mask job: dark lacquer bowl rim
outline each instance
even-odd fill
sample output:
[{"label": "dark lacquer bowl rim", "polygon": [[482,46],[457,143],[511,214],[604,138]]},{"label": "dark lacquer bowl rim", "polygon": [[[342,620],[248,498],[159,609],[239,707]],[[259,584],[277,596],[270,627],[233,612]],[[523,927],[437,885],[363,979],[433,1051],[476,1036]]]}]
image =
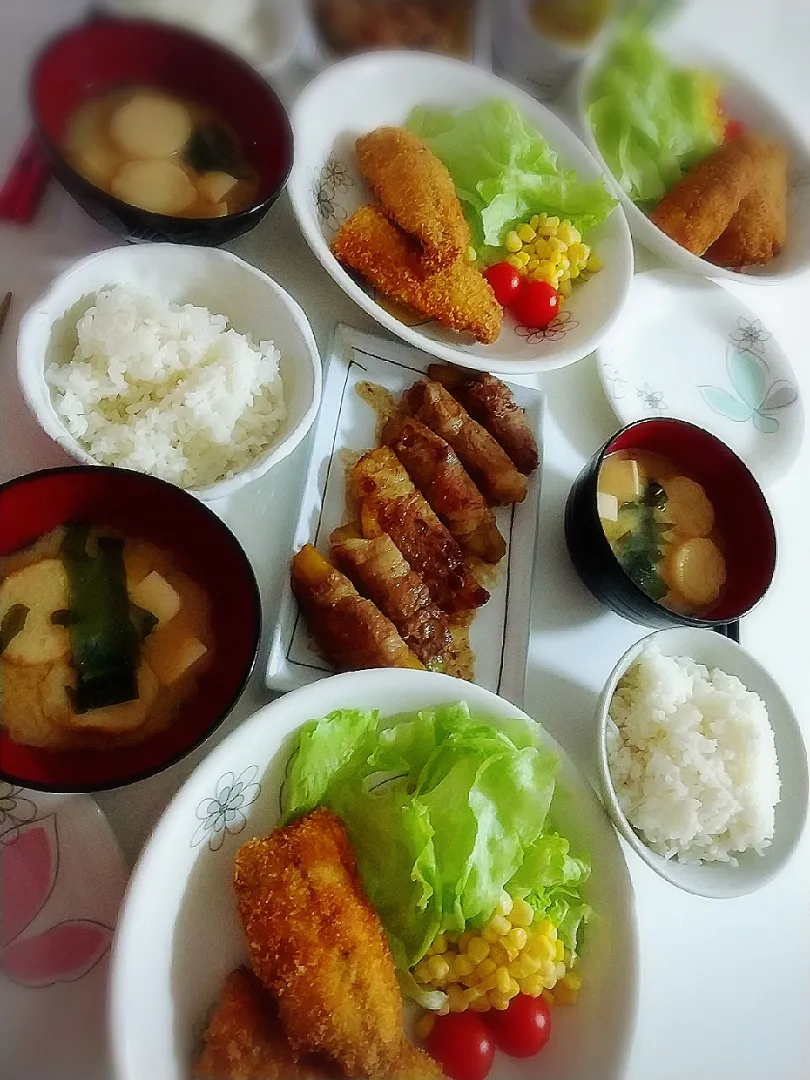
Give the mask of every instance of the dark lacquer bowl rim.
[{"label": "dark lacquer bowl rim", "polygon": [[96,465],[75,465],[46,469],[20,475],[0,484],[0,499],[10,489],[38,481],[44,478],[69,474],[78,475],[105,473],[113,480],[120,477],[135,478],[140,482],[170,489],[180,503],[190,503],[218,529],[233,552],[235,559],[242,564],[251,595],[250,606],[252,610],[243,614],[252,624],[250,655],[244,666],[244,672],[237,682],[232,696],[219,715],[188,744],[164,760],[126,777],[90,784],[51,784],[17,775],[0,766],[0,779],[33,790],[57,794],[74,793],[90,794],[120,789],[161,774],[181,761],[200,746],[222,726],[242,696],[255,669],[262,637],[262,614],[260,589],[251,563],[242,545],[226,523],[203,502],[181,488],[152,475],[114,466]]},{"label": "dark lacquer bowl rim", "polygon": [[[670,620],[670,626],[685,626],[699,628],[712,628],[723,627],[748,615],[761,603],[771,586],[775,573],[778,556],[778,540],[772,512],[761,486],[742,459],[722,440],[712,433],[696,424],[677,418],[663,415],[642,418],[626,425],[612,435],[597,454],[591,459],[585,469],[592,470],[594,500],[596,493],[601,465],[617,441],[627,434],[638,428],[663,421],[691,429],[716,444],[731,456],[735,463],[735,467],[747,476],[760,497],[764,516],[768,523],[772,539],[773,553],[771,564],[767,569],[767,581],[759,596],[746,607],[722,618],[712,618],[692,616],[670,610],[641,589],[620,564],[601,526],[597,542],[602,544],[608,553],[615,571],[627,582],[636,599],[646,606],[652,605],[663,619]],[[677,461],[677,452],[672,455]]]},{"label": "dark lacquer bowl rim", "polygon": [[[237,54],[207,37],[189,30],[151,19],[118,17],[106,14],[95,19],[75,24],[48,39],[38,52],[31,66],[28,84],[28,106],[36,136],[56,169],[67,171],[84,198],[98,202],[120,214],[136,215],[152,228],[165,231],[186,226],[189,230],[219,227],[239,230],[239,225],[248,224],[255,217],[262,217],[273,205],[287,185],[294,163],[294,133],[288,112],[275,90],[249,63]],[[217,218],[199,218],[160,214],[127,203],[94,184],[77,171],[46,132],[36,108],[35,89],[41,65],[47,56],[95,23],[100,21],[146,28],[172,38],[183,38],[193,47],[215,51],[253,81],[261,90],[286,130],[289,153],[278,183],[268,195],[240,211]]]}]

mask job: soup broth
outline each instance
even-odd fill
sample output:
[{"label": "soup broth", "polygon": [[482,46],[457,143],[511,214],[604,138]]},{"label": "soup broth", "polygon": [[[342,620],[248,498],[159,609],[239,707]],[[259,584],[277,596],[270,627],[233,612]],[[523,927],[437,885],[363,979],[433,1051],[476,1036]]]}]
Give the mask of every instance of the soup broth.
[{"label": "soup broth", "polygon": [[115,749],[144,742],[171,724],[181,704],[195,693],[200,677],[211,660],[213,644],[209,603],[205,592],[178,568],[172,556],[144,540],[73,522],[47,534],[31,547],[0,560],[0,725],[16,743],[54,750]]},{"label": "soup broth", "polygon": [[214,218],[236,213],[253,205],[258,189],[258,175],[249,167],[235,134],[214,112],[194,102],[176,98],[153,89],[131,87],[107,92],[83,103],[69,121],[62,147],[68,160],[77,171],[97,187],[131,205],[155,213],[184,218]]},{"label": "soup broth", "polygon": [[672,611],[694,616],[706,615],[721,597],[726,581],[726,570],[723,539],[717,529],[714,508],[703,487],[667,459],[656,454],[639,451],[621,451],[607,456],[600,470],[597,494],[599,516],[606,538],[623,569],[646,594]]}]

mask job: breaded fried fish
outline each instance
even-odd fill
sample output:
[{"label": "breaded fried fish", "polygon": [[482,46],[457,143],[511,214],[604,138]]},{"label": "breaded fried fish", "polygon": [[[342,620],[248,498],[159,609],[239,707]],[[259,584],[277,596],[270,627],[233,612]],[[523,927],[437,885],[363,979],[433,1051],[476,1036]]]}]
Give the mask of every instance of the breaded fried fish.
[{"label": "breaded fried fish", "polygon": [[342,821],[328,809],[319,809],[288,826],[247,842],[236,854],[234,874],[235,891],[253,970],[278,1001],[280,1017],[294,1050],[326,1053],[349,1077],[406,1080],[442,1077],[439,1067],[404,1038],[402,1004],[394,963],[379,919],[363,891],[348,835]]},{"label": "breaded fried fish", "polygon": [[278,1008],[271,994],[254,974],[246,968],[239,968],[231,973],[227,978],[204,1035],[204,1048],[194,1068],[194,1080],[317,1080],[336,1076],[336,1068],[317,1055],[297,1053],[293,1051],[278,1016]]},{"label": "breaded fried fish", "polygon": [[393,624],[381,613],[372,601],[360,596],[349,580],[335,568],[311,545],[305,545],[291,561],[291,586],[306,618],[308,628],[324,655],[343,671],[377,667],[404,667],[422,669],[422,665],[400,636]]},{"label": "breaded fried fish", "polygon": [[691,253],[702,256],[725,230],[751,189],[760,169],[760,160],[767,145],[759,137],[747,132],[723,143],[680,180],[661,201],[649,217],[664,232]]},{"label": "breaded fried fish", "polygon": [[445,269],[427,275],[419,243],[388,220],[380,210],[372,206],[361,206],[342,226],[332,241],[332,251],[343,265],[357,272],[388,297],[406,305],[456,331],[469,331],[482,343],[489,344],[496,340],[501,330],[503,311],[487,281],[465,258],[458,259]]},{"label": "breaded fried fish", "polygon": [[470,239],[470,231],[462,210],[450,173],[442,162],[424,142],[407,130],[399,127],[381,127],[356,140],[356,149],[360,170],[382,205],[383,212],[407,233],[415,237],[422,245],[424,269],[429,273],[446,268],[466,254]]},{"label": "breaded fried fish", "polygon": [[725,231],[707,252],[707,258],[717,265],[734,268],[767,263],[781,252],[786,240],[787,224],[786,204],[787,198],[787,155],[779,144],[769,143],[764,151],[756,177],[750,192],[743,200]]}]

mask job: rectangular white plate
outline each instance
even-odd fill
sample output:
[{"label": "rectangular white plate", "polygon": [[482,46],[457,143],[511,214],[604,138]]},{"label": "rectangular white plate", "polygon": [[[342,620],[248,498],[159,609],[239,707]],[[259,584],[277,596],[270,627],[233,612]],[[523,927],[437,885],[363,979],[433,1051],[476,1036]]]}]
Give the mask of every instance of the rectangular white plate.
[{"label": "rectangular white plate", "polygon": [[[433,358],[413,348],[342,326],[337,327],[324,381],[323,400],[315,427],[311,453],[305,475],[300,514],[294,535],[292,554],[309,542],[328,555],[330,532],[348,520],[343,450],[358,454],[375,447],[377,416],[355,391],[357,382],[368,381],[381,385],[398,397],[426,371]],[[527,498],[519,505],[495,510],[497,524],[507,542],[507,553],[487,586],[492,596],[478,612],[470,630],[470,643],[475,656],[475,682],[519,706],[523,702],[530,623],[531,591],[542,463],[530,479]],[[314,650],[287,577],[272,638],[265,682],[270,689],[284,693],[334,673],[334,669]],[[537,390],[513,386],[513,392],[542,448],[543,395]]]}]

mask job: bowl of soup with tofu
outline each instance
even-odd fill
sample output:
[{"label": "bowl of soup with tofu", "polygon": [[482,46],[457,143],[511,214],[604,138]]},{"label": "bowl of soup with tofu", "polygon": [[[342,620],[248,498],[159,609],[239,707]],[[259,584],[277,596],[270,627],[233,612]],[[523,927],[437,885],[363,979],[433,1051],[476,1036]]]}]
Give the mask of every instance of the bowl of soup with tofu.
[{"label": "bowl of soup with tofu", "polygon": [[99,19],[68,30],[46,46],[32,67],[30,101],[36,129],[52,161],[55,175],[80,205],[102,224],[135,240],[167,240],[216,246],[256,226],[284,188],[293,160],[293,135],[284,107],[269,85],[239,58],[207,40],[168,25],[137,20]]},{"label": "bowl of soup with tofu", "polygon": [[255,578],[245,553],[223,522],[193,497],[153,477],[114,468],[80,467],[34,473],[0,486],[0,776],[25,786],[68,791],[105,789],[151,775],[175,761],[199,743],[225,718],[243,689],[254,662],[259,639],[260,606]]},{"label": "bowl of soup with tofu", "polygon": [[566,541],[576,570],[595,597],[624,617],[651,628],[678,625],[716,626],[732,622],[751,610],[767,591],[775,571],[776,541],[772,517],[761,489],[742,461],[716,437],[696,426],[675,419],[652,418],[629,425],[606,443],[580,474],[568,498],[565,520]]}]

